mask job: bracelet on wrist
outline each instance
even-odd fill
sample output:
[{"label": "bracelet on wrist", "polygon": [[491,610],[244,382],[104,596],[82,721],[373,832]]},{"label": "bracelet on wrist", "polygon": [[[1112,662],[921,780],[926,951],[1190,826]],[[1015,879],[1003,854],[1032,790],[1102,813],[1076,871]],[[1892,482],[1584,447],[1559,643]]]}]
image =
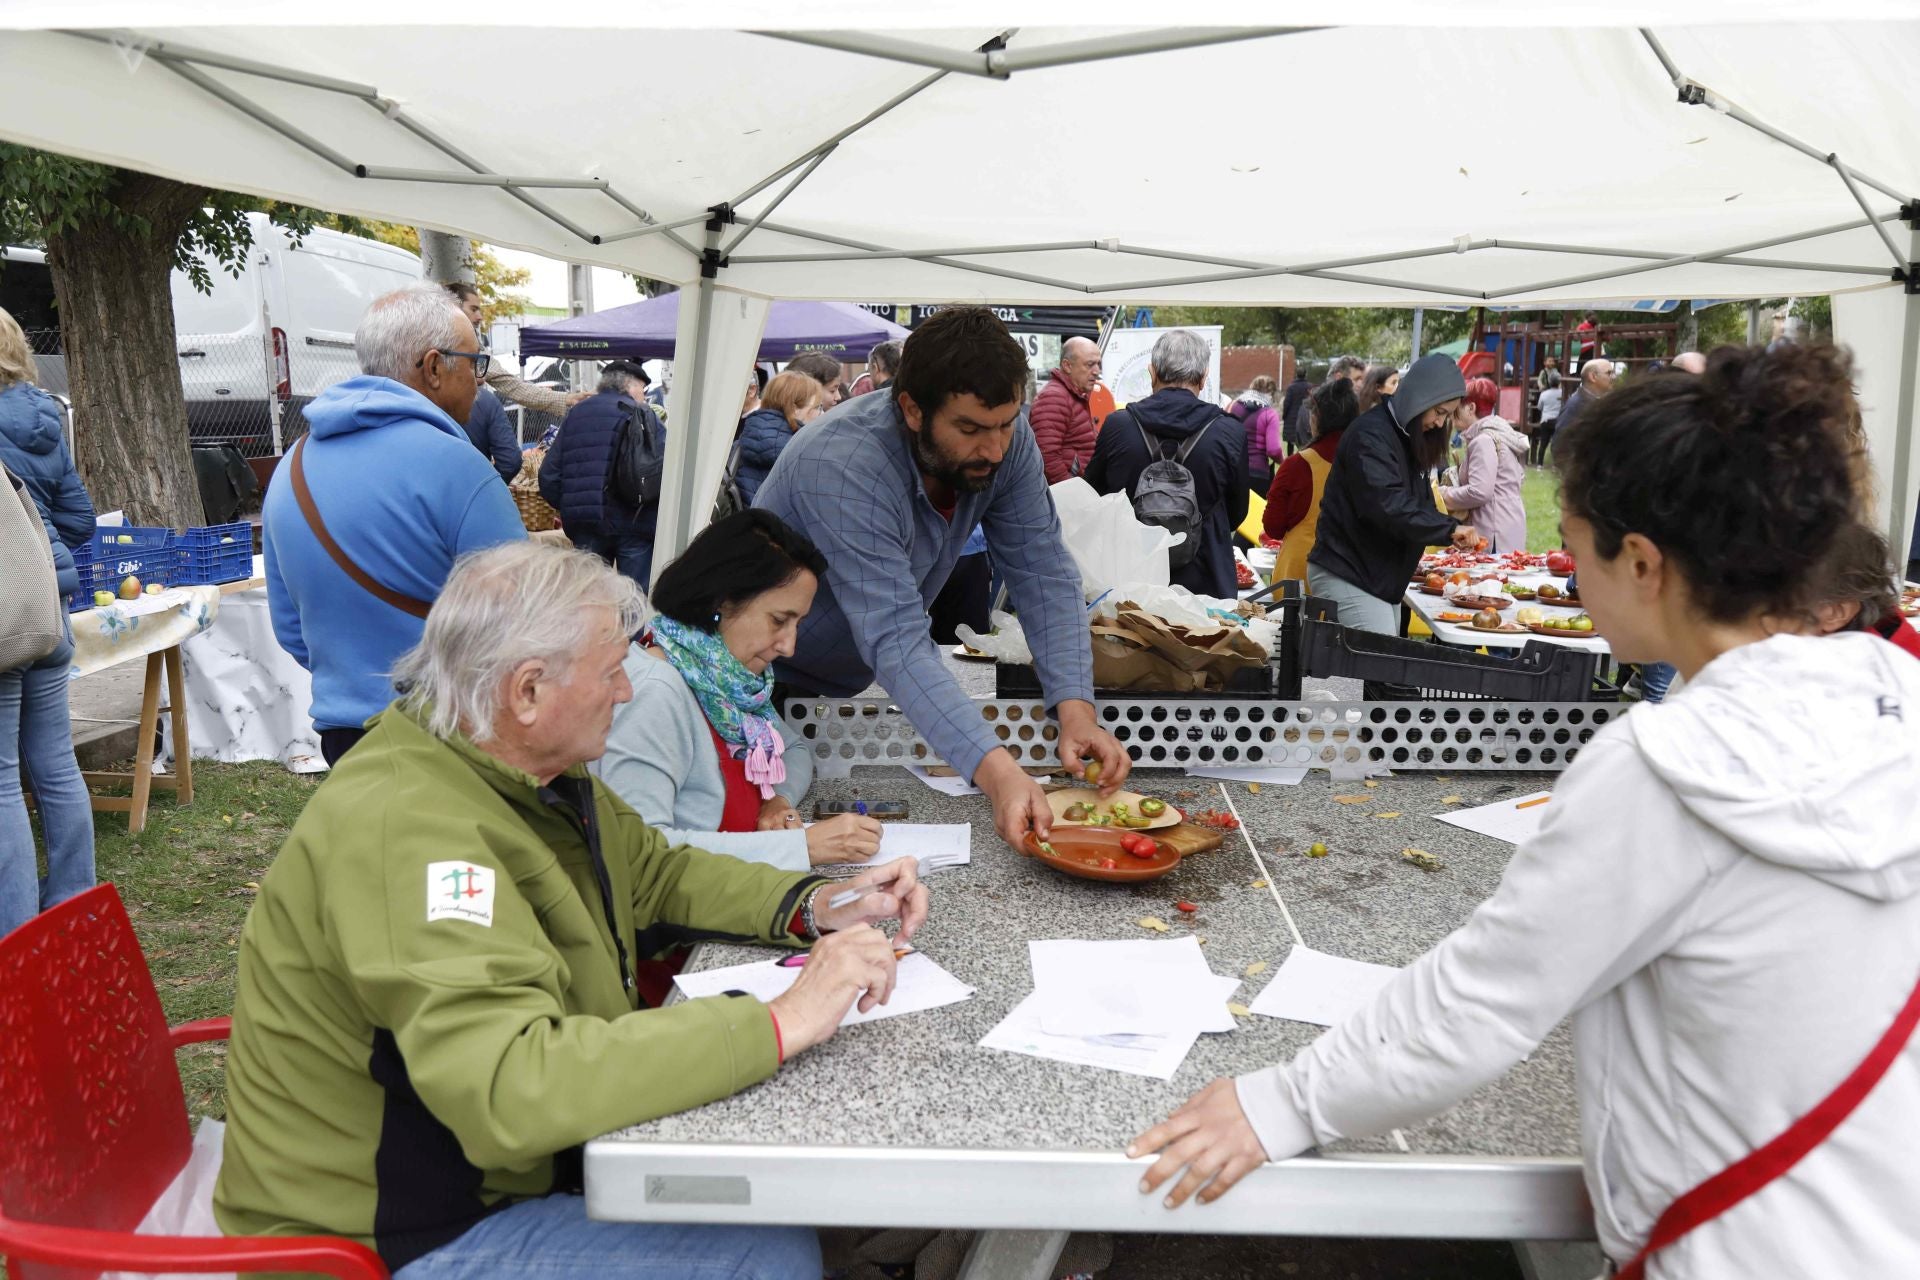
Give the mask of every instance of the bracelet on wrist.
[{"label": "bracelet on wrist", "polygon": [[814,890],[808,893],[803,900],[800,917],[801,935],[804,940],[816,941],[821,937],[814,914],[814,901],[824,886],[817,886]]}]

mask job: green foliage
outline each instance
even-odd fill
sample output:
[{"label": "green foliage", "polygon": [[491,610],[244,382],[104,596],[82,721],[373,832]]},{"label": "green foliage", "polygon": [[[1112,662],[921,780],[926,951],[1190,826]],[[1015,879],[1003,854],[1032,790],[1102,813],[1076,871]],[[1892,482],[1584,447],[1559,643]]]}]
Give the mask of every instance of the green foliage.
[{"label": "green foliage", "polygon": [[[130,236],[148,240],[156,232],[147,216],[124,201],[130,174],[118,168],[12,144],[0,143],[0,242],[41,245],[86,221],[102,220]],[[247,213],[264,211],[272,221],[286,228],[296,242],[325,216],[317,210],[226,192],[209,192],[168,249],[171,268],[183,271],[199,292],[209,292],[212,284],[208,261],[237,277],[254,242]]]},{"label": "green foliage", "polygon": [[[1153,322],[1158,326],[1221,325],[1223,345],[1292,345],[1302,364],[1324,363],[1341,354],[1360,355],[1378,363],[1404,363],[1411,354],[1412,310],[1399,308],[1174,307],[1152,307]],[[1421,345],[1428,350],[1466,335],[1472,327],[1472,312],[1426,310]]]}]

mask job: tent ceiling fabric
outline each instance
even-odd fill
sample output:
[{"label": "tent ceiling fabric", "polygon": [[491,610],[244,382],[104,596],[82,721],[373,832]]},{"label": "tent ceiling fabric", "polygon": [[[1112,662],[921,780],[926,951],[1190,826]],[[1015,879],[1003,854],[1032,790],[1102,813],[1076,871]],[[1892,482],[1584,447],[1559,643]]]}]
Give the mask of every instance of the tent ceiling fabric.
[{"label": "tent ceiling fabric", "polygon": [[[348,2],[289,26],[265,4],[142,4],[138,38],[114,43],[46,29],[0,39],[0,137],[211,185],[469,234],[497,243],[685,283],[698,278],[702,223],[644,235],[640,214],[672,224],[759,187],[716,241],[733,247],[720,284],[766,298],[1345,305],[1524,303],[1813,294],[1888,286],[1895,261],[1836,170],[1707,105],[1683,105],[1651,45],[1632,27],[1486,26],[1497,5],[1449,6],[1442,27],[1341,27],[1019,72],[999,81],[733,30],[635,29],[630,6],[606,29],[462,25],[363,27],[371,7]],[[1881,21],[1723,22],[1736,11],[1773,17],[1781,7],[1639,5],[1678,70],[1768,124],[1846,162],[1877,217],[1920,192],[1920,126],[1907,87],[1920,60],[1920,4],[1844,5]],[[261,123],[265,112],[354,167],[468,172],[421,135],[437,136],[495,174],[608,186],[522,188],[358,177]],[[182,48],[367,87],[378,101],[220,67],[167,61]],[[938,78],[844,138],[749,237],[732,244],[792,180],[764,181],[932,77]],[[9,25],[123,21],[135,6],[88,1],[11,8]],[[975,26],[876,33],[964,54],[1005,29]],[[1021,25],[1006,47],[1026,55],[1114,31]],[[547,68],[537,95],[502,95],[482,69],[506,55],[519,68]],[[1018,252],[848,260],[838,241],[910,251],[1028,247]],[[1644,254],[1698,255],[1774,241],[1734,262],[1659,263]],[[1289,25],[1342,20],[1332,5],[1280,6]],[[758,6],[703,5],[706,22],[764,20]],[[836,4],[806,20],[855,19],[870,6]],[[1622,250],[1640,257],[1511,247],[1517,244]],[[1228,20],[1223,7],[1201,3],[1183,21]],[[1543,4],[1527,12],[1577,22],[1572,5]],[[1409,17],[1411,6],[1387,3],[1368,11]],[[1018,6],[1060,20],[1060,6]],[[957,22],[957,3],[929,8]],[[664,26],[690,12],[669,4]]]}]

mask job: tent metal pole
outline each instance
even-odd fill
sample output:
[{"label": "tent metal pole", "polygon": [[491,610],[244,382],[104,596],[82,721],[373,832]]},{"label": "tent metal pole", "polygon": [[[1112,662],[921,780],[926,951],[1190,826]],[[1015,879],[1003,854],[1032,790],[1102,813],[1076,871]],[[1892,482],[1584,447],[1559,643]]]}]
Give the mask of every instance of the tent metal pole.
[{"label": "tent metal pole", "polygon": [[[1269,266],[1197,276],[1164,278],[1133,281],[1099,287],[1093,291],[1137,290],[1252,279],[1283,275],[1310,275],[1339,268],[1405,261],[1460,252],[1455,244],[1426,248],[1291,265]],[[1480,298],[1477,291],[1461,295]]]},{"label": "tent metal pole", "polygon": [[1876,219],[1873,211],[1860,189],[1850,168],[1835,154],[1829,154],[1827,161],[1841,178],[1853,198],[1867,216],[1873,227],[1894,260],[1896,270],[1905,270],[1909,261],[1903,257],[1883,223]]},{"label": "tent metal pole", "polygon": [[[447,157],[477,173],[487,172],[486,166],[395,107],[385,106],[377,99],[369,101],[369,106],[404,129],[412,133]],[[600,238],[532,195],[518,188],[509,187],[507,193],[585,242],[599,244]]]},{"label": "tent metal pole", "polygon": [[376,88],[330,77],[294,71],[249,59],[204,50],[168,41],[151,39],[131,30],[106,31],[102,30],[55,29],[57,34],[111,45],[137,47],[147,56],[191,62],[200,66],[231,70],[285,83],[374,100],[379,96]]},{"label": "tent metal pole", "polygon": [[1904,565],[1913,529],[1905,522],[1905,513],[1915,491],[1914,448],[1916,398],[1920,396],[1920,282],[1913,279],[1914,263],[1920,263],[1920,216],[1911,220],[1909,239],[1913,257],[1906,270],[1900,385],[1898,393],[1894,458],[1889,483],[1888,537],[1895,562]]},{"label": "tent metal pole", "polygon": [[[613,188],[608,187],[604,193],[617,204],[642,222],[651,225],[656,223],[655,219],[646,211]],[[670,241],[696,259],[702,256],[701,250],[673,230],[667,230],[662,233]]]},{"label": "tent metal pole", "polygon": [[732,265],[845,261],[928,258],[946,256],[1004,255],[1018,253],[1105,249],[1105,243],[1097,241],[1077,240],[1018,245],[978,246],[928,249],[869,251],[850,251],[842,253],[743,255],[727,254]]},{"label": "tent metal pole", "polygon": [[926,77],[889,99],[861,118],[737,195],[728,204],[738,209],[749,199],[801,165],[818,155],[835,147],[852,135],[946,77],[947,72],[943,70],[931,76]]},{"label": "tent metal pole", "polygon": [[485,172],[459,173],[437,170],[358,165],[357,170],[360,177],[377,180],[404,181],[466,186],[517,187],[532,189],[581,189],[604,190],[608,184],[604,178],[544,178],[500,175]]},{"label": "tent metal pole", "polygon": [[1017,50],[993,48],[980,52],[962,52],[909,40],[863,32],[760,30],[757,34],[812,46],[1004,81],[1015,71],[1033,70],[1270,37],[1322,29],[1318,27],[1225,27],[1141,32],[1066,42],[1042,48]]},{"label": "tent metal pole", "polygon": [[600,237],[600,242],[604,244],[617,242],[670,232],[691,225],[705,222],[711,218],[711,213],[703,212],[666,223],[657,223],[637,229],[608,234]]},{"label": "tent metal pole", "polygon": [[150,54],[155,60],[194,85],[260,124],[352,176],[359,176],[361,168],[342,154],[210,77],[196,66],[169,56]]},{"label": "tent metal pole", "polygon": [[1313,278],[1360,284],[1395,290],[1426,294],[1438,294],[1484,301],[1486,295],[1475,291],[1411,282],[1365,276],[1333,271],[1306,271],[1298,273]]},{"label": "tent metal pole", "polygon": [[731,254],[732,250],[759,228],[764,222],[835,150],[836,144],[821,149],[765,207],[721,249],[723,258]]},{"label": "tent metal pole", "polygon": [[[1649,28],[1639,28],[1639,32],[1661,63],[1678,92],[1682,102],[1689,105],[1705,105],[1822,164],[1829,163],[1832,153],[1821,150],[1763,121],[1744,108],[1682,73]],[[1860,180],[1903,205],[1911,198],[1907,195],[1867,175],[1858,174]]]}]

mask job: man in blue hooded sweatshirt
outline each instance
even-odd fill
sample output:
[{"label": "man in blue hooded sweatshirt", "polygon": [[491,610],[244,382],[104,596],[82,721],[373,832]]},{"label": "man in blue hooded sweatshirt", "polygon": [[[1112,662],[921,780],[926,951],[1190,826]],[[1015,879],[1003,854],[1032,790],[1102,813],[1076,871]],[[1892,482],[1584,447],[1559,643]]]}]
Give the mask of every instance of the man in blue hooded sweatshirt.
[{"label": "man in blue hooded sweatshirt", "polygon": [[329,765],[363,735],[365,722],[395,698],[390,672],[397,658],[420,641],[425,613],[460,555],[527,536],[512,499],[487,459],[475,451],[464,430],[486,362],[471,324],[442,287],[423,283],[380,297],[366,310],[354,337],[361,375],[324,390],[305,410],[309,432],[282,461],[262,508],[265,567],[273,626],[280,645],[312,673],[312,714]]}]

